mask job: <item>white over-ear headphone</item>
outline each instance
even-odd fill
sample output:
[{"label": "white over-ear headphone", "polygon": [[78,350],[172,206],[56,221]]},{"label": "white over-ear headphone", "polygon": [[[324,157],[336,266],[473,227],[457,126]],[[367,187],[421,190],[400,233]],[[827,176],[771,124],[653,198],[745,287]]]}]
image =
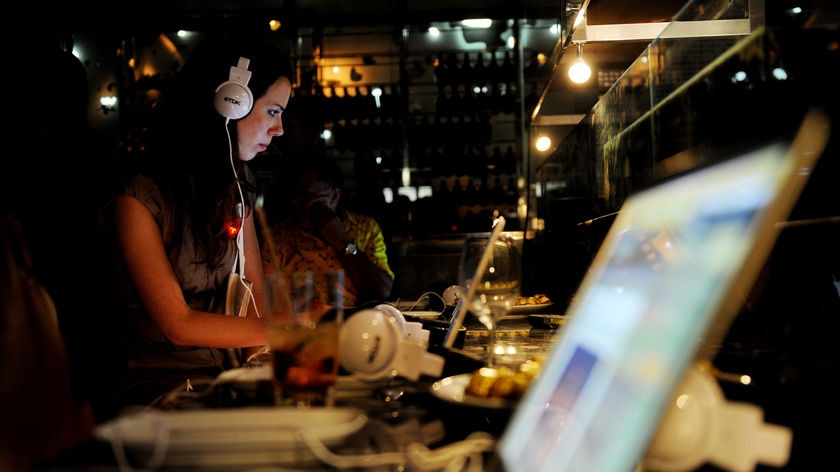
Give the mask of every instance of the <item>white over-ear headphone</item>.
[{"label": "white over-ear headphone", "polygon": [[443,357],[428,352],[429,331],[424,329],[421,322],[407,322],[401,312],[396,308],[387,304],[382,304],[370,309],[359,310],[345,321],[340,334],[339,351],[339,359],[344,368],[362,380],[371,381],[378,380],[399,375],[410,380],[416,380],[423,374],[437,377],[442,374],[444,363]]},{"label": "white over-ear headphone", "polygon": [[229,119],[240,119],[247,115],[250,111],[253,105],[253,98],[252,93],[247,85],[252,74],[248,69],[250,59],[241,56],[237,65],[230,68],[229,80],[219,85],[216,89],[214,97],[214,102],[216,110],[223,116]]}]

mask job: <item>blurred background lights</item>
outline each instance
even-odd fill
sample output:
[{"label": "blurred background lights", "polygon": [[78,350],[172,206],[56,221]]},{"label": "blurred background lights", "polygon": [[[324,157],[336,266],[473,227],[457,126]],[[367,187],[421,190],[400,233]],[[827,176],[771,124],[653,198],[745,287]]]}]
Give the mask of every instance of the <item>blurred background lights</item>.
[{"label": "blurred background lights", "polygon": [[373,97],[374,97],[377,109],[381,108],[381,101],[382,89],[379,87],[374,87],[370,92]]},{"label": "blurred background lights", "polygon": [[551,139],[547,136],[539,136],[535,142],[535,146],[538,151],[543,152],[549,149],[551,145]]},{"label": "blurred background lights", "polygon": [[484,29],[489,28],[492,24],[492,20],[488,18],[480,18],[478,19],[466,19],[461,22],[462,26],[473,28],[479,28]]},{"label": "blurred background lights", "polygon": [[411,172],[409,168],[408,167],[404,167],[401,172],[401,178],[402,186],[405,187],[409,186],[411,181]]}]

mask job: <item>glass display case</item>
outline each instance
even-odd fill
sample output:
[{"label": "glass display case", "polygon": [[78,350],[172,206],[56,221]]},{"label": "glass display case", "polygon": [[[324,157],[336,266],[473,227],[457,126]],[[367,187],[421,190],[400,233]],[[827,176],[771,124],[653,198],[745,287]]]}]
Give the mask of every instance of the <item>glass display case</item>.
[{"label": "glass display case", "polygon": [[[715,374],[728,399],[752,402],[764,408],[766,420],[793,428],[791,460],[783,470],[806,470],[831,459],[832,438],[812,428],[832,407],[820,402],[825,379],[835,377],[839,368],[833,348],[840,305],[840,251],[840,202],[835,185],[840,177],[840,102],[836,88],[840,77],[840,4],[834,1],[770,2],[741,1],[691,1],[603,95],[575,124],[557,133],[562,139],[534,169],[529,219],[534,235],[526,241],[526,268],[532,290],[545,291],[559,301],[570,300],[625,198],[638,190],[792,133],[810,109],[820,109],[829,116],[831,139],[788,220],[778,222],[779,238],[754,287],[743,287],[743,304],[714,361]],[[530,129],[534,136],[566,125],[551,115],[553,90],[545,92]],[[702,25],[694,34],[682,34]]]},{"label": "glass display case", "polygon": [[[790,130],[810,107],[833,103],[838,57],[832,41],[836,41],[837,6],[830,2],[803,2],[797,11],[791,4],[765,3],[754,0],[689,2],[593,106],[534,169],[528,227],[533,231],[530,271],[533,282],[541,291],[542,280],[551,280],[558,270],[575,272],[558,296],[570,296],[591,255],[624,199],[636,189],[709,162],[724,149],[745,148]],[[537,106],[530,132],[533,137],[557,127],[551,114],[556,108],[549,102],[563,90],[561,86],[543,93],[543,101]],[[565,70],[555,67],[556,74]]]}]

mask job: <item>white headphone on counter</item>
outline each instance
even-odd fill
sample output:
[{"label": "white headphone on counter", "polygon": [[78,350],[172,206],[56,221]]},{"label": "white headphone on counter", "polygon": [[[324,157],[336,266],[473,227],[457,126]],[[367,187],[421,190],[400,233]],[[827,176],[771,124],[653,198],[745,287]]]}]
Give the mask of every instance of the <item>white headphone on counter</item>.
[{"label": "white headphone on counter", "polygon": [[439,378],[443,370],[444,362],[443,357],[427,352],[430,331],[424,329],[421,322],[407,322],[402,314],[395,306],[382,304],[370,309],[360,310],[345,320],[340,335],[339,359],[345,369],[362,380],[373,381],[397,376],[401,376],[411,380],[417,380],[423,374]]}]

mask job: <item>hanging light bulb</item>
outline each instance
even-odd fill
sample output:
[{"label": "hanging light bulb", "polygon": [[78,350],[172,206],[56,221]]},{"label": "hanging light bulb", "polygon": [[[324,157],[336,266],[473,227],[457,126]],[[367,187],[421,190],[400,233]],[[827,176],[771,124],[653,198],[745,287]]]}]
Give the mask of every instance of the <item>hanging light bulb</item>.
[{"label": "hanging light bulb", "polygon": [[543,152],[547,150],[551,147],[552,142],[550,137],[543,135],[538,136],[535,142],[535,146],[538,151]]},{"label": "hanging light bulb", "polygon": [[576,43],[576,52],[577,57],[573,65],[569,68],[568,75],[571,80],[576,83],[584,83],[590,79],[592,71],[590,67],[583,59],[582,55],[583,43]]}]

